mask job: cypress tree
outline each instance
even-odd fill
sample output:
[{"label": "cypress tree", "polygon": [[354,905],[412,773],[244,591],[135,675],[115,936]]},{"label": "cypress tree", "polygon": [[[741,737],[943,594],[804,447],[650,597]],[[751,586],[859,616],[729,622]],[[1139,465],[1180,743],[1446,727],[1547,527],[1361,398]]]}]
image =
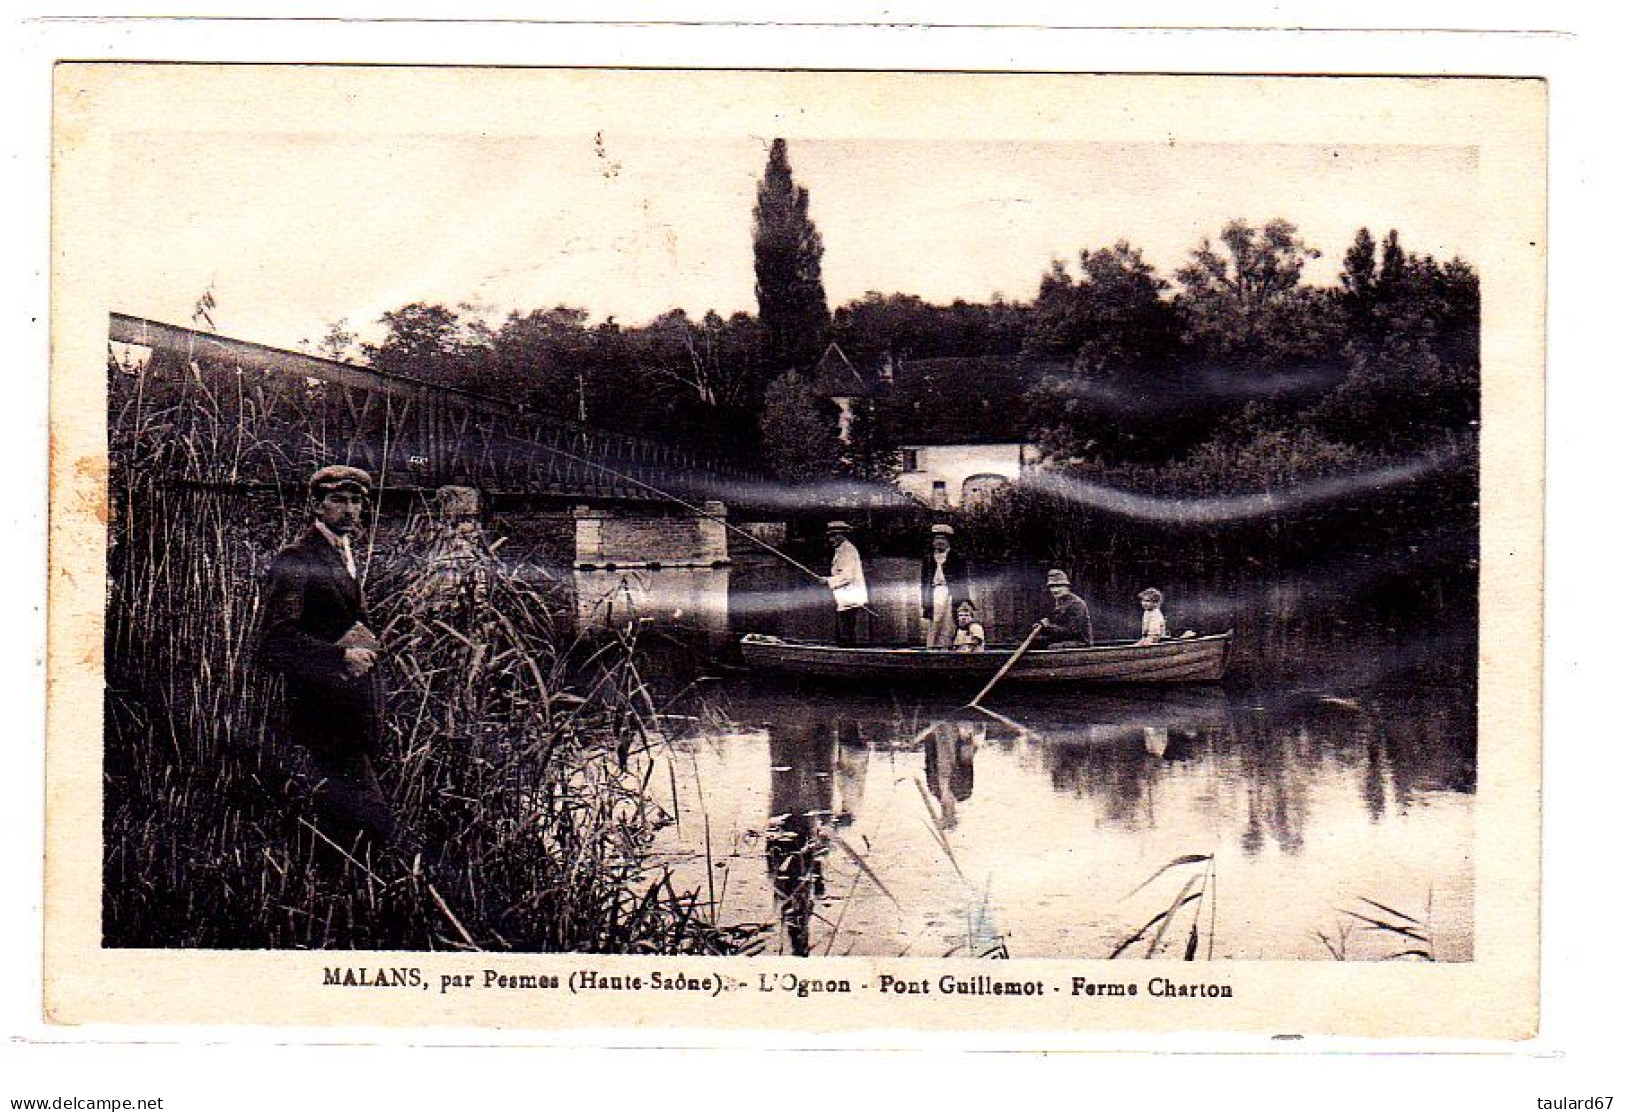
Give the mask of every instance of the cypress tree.
[{"label": "cypress tree", "polygon": [[806,371],[817,361],[824,347],[831,319],[821,278],[822,240],[808,213],[809,198],[807,190],[794,184],[784,139],[774,139],[753,213],[756,287],[760,323],[765,333],[766,354],[770,367]]}]

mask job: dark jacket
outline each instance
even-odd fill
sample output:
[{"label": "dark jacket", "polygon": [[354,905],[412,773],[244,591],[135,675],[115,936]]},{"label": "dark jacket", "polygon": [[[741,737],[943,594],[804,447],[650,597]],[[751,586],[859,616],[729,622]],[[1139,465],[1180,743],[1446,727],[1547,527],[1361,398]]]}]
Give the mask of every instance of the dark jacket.
[{"label": "dark jacket", "polygon": [[1050,624],[1048,640],[1052,642],[1073,641],[1093,645],[1092,626],[1087,606],[1082,598],[1068,591],[1056,599],[1054,609],[1047,619]]},{"label": "dark jacket", "polygon": [[[946,555],[943,570],[949,593],[951,605],[956,608],[960,602],[969,598],[968,583],[968,571],[964,557],[951,548]],[[920,573],[920,591],[922,615],[928,621],[933,618],[933,586],[936,570],[934,554],[929,553],[922,559]]]},{"label": "dark jacket", "polygon": [[300,539],[278,552],[268,570],[262,603],[261,663],[286,678],[287,725],[293,741],[318,752],[376,752],[379,740],[379,702],[374,674],[352,679],[344,670],[344,649],[338,642],[355,624],[368,622],[359,584],[348,573],[341,553],[312,526]]}]

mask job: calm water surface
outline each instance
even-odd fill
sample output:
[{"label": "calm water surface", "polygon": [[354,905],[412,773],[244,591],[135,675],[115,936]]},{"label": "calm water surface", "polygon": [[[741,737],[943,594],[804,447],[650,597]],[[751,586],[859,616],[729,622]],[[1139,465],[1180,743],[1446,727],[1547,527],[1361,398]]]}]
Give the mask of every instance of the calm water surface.
[{"label": "calm water surface", "polygon": [[[1266,588],[1168,590],[1171,628],[1238,629],[1237,681],[1172,689],[1130,688],[1092,693],[1003,685],[986,701],[992,715],[962,709],[970,692],[829,688],[715,671],[673,709],[659,782],[677,821],[662,834],[661,859],[718,906],[723,922],[772,924],[774,953],[1102,958],[1174,901],[1207,862],[1161,868],[1185,855],[1212,857],[1198,951],[1216,958],[1378,960],[1424,949],[1440,960],[1472,959],[1475,709],[1472,688],[1435,671],[1419,679],[1416,661],[1470,657],[1470,647],[1435,632],[1386,628],[1375,612],[1349,608],[1350,593],[1284,582]],[[654,572],[578,584],[583,599],[616,596],[620,610],[719,645],[745,630],[828,637],[823,599],[772,568]],[[978,591],[994,640],[1025,629],[1044,604],[1034,568],[1003,568],[982,577]],[[913,634],[912,562],[874,562],[880,640],[904,640]],[[1084,586],[1102,636],[1130,633],[1137,619],[1131,586]],[[1158,952],[1180,956],[1195,904],[1177,915]],[[1414,938],[1366,927],[1353,913],[1395,921],[1407,915]]]}]

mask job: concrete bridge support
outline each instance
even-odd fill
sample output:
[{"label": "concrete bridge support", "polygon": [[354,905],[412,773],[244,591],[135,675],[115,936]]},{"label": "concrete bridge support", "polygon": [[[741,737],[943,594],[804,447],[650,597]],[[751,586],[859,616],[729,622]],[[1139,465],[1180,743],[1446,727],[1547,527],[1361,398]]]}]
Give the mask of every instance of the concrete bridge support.
[{"label": "concrete bridge support", "polygon": [[573,511],[575,526],[575,567],[580,570],[639,568],[712,568],[729,564],[726,506],[720,501],[703,502],[703,515],[687,512],[653,515],[646,510],[629,511],[579,504]]},{"label": "concrete bridge support", "polygon": [[422,546],[421,574],[412,587],[416,604],[429,612],[449,616],[459,608],[483,603],[488,595],[490,572],[488,550],[480,523],[482,500],[478,490],[469,487],[448,485],[438,488],[418,539]]},{"label": "concrete bridge support", "polygon": [[646,509],[628,511],[583,505],[574,508],[576,555],[574,578],[578,624],[582,629],[598,627],[619,628],[645,618],[725,639],[728,633],[728,582],[730,566],[725,504],[710,500],[702,505],[703,515],[690,512],[652,514]]}]

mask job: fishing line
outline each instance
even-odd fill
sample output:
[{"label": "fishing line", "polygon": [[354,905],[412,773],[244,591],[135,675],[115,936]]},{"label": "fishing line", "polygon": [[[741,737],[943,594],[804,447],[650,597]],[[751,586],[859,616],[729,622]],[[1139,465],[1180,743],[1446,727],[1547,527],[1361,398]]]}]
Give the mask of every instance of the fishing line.
[{"label": "fishing line", "polygon": [[[670,501],[702,518],[715,522],[725,529],[754,543],[822,584],[828,578],[751,533],[731,524],[725,518],[709,513],[702,508],[659,488],[605,465],[556,447],[522,439],[499,430],[492,430],[494,434],[517,444],[522,444],[529,448],[538,448],[592,468]],[[876,618],[881,616],[872,608],[866,604],[861,608]]]}]

